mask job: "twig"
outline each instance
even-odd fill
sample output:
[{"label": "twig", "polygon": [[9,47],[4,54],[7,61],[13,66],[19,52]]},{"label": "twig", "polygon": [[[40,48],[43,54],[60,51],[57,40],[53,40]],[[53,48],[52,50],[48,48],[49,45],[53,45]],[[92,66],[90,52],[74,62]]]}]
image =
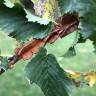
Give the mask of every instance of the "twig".
[{"label": "twig", "polygon": [[5,69],[1,67],[0,70],[0,75],[2,75],[5,71],[9,69],[12,69],[15,64],[21,59],[19,58],[18,57],[14,55],[13,57],[8,58],[8,62],[9,61],[7,65],[7,69],[5,70]]}]

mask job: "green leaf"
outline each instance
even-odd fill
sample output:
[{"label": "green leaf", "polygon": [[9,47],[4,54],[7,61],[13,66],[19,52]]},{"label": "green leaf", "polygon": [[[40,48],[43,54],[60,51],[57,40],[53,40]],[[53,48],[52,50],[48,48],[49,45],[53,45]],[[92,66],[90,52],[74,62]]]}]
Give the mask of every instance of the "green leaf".
[{"label": "green leaf", "polygon": [[83,19],[80,19],[80,24],[79,28],[81,29],[80,32],[82,34],[83,38],[88,38],[94,31],[95,29],[96,31],[95,25],[96,27],[96,11],[95,13],[96,9],[96,1],[94,0],[58,0],[59,5],[61,12],[62,15],[67,12],[71,12],[74,11],[78,12],[80,18],[82,15]]},{"label": "green leaf", "polygon": [[28,39],[33,37],[34,38],[43,38],[47,35],[48,35],[51,30],[52,26],[52,23],[51,23],[47,25],[41,25],[37,23],[30,22],[29,23],[25,17],[26,15],[23,9],[19,5],[15,5],[15,7],[11,8],[6,7],[6,6],[1,3],[0,4],[0,28],[2,29],[10,36],[17,39],[18,40],[22,40],[24,41]]},{"label": "green leaf", "polygon": [[81,33],[79,33],[79,37],[77,41],[77,43],[85,43],[86,41],[86,39],[84,39]]},{"label": "green leaf", "polygon": [[37,22],[41,24],[46,25],[50,23],[51,22],[55,22],[56,18],[57,20],[59,16],[58,5],[56,0],[21,0],[21,1],[25,7],[26,10],[24,11],[26,11],[28,20],[33,22]]},{"label": "green leaf", "polygon": [[[95,25],[96,27],[96,13],[92,11],[89,12],[84,15],[82,21],[81,19],[81,24],[80,28],[81,28],[80,32],[82,35],[84,39],[89,38],[96,30]],[[96,8],[95,9],[96,11]]]},{"label": "green leaf", "polygon": [[4,57],[0,56],[0,70],[1,68],[6,71],[8,68],[8,57]]},{"label": "green leaf", "polygon": [[34,22],[35,23],[36,22],[40,24],[41,25],[47,25],[51,22],[50,21],[39,17],[34,15],[35,14],[30,13],[29,11],[25,10],[26,14],[26,18],[27,18],[29,22]]},{"label": "green leaf", "polygon": [[4,3],[7,7],[11,8],[14,7],[14,3],[8,0],[3,0],[6,2]]},{"label": "green leaf", "polygon": [[4,0],[5,2],[4,3],[7,7],[12,8],[18,3],[19,5],[23,7],[23,8],[26,13],[26,18],[27,18],[29,22],[36,22],[42,25],[47,25],[51,22],[48,20],[44,19],[40,17],[35,14],[34,5],[32,1],[30,0]]},{"label": "green leaf", "polygon": [[89,38],[93,43],[94,49],[94,53],[96,53],[96,30]]},{"label": "green leaf", "polygon": [[15,3],[20,3],[20,1],[18,0],[4,0],[5,2],[4,3],[7,7],[11,8],[15,6]]},{"label": "green leaf", "polygon": [[32,83],[35,83],[41,88],[45,95],[46,96],[70,96],[71,87],[71,83],[69,79],[66,76],[66,72],[65,74],[63,70],[62,70],[57,62],[55,57],[51,54],[46,55],[48,54],[47,53],[46,49],[42,48],[40,48],[40,50],[38,54],[32,59],[26,67],[25,70],[25,74],[28,79],[32,85]]},{"label": "green leaf", "polygon": [[60,10],[62,17],[64,14],[64,12],[65,14],[67,10],[68,11],[67,7],[69,6],[71,1],[74,1],[72,0],[57,0],[58,2],[58,3]]},{"label": "green leaf", "polygon": [[95,42],[94,44],[96,36],[96,34],[94,37],[94,35],[96,32],[96,11],[95,13],[96,9],[96,0],[58,0],[58,4],[60,8],[61,15],[62,15],[67,12],[71,12],[75,11],[78,12],[79,16],[79,17],[83,17],[84,18],[80,18],[80,22],[79,27],[80,30],[78,30],[81,35],[79,39],[78,37],[78,43],[81,43],[86,41],[86,39],[88,39],[92,40],[94,45],[96,44]]},{"label": "green leaf", "polygon": [[76,52],[74,47],[70,47],[66,53],[65,52],[64,57],[68,57],[67,58],[71,57],[76,56]]},{"label": "green leaf", "polygon": [[93,7],[96,7],[96,2],[93,0],[58,0],[58,4],[60,8],[60,11],[62,15],[67,12],[72,11],[70,12],[74,11],[79,12],[80,15],[84,15],[86,12],[93,11],[95,12],[95,10],[91,10],[95,8]]},{"label": "green leaf", "polygon": [[33,0],[20,0],[21,4],[21,6],[22,4],[24,8],[33,14],[34,14],[35,17],[35,13],[34,4],[32,1]]}]

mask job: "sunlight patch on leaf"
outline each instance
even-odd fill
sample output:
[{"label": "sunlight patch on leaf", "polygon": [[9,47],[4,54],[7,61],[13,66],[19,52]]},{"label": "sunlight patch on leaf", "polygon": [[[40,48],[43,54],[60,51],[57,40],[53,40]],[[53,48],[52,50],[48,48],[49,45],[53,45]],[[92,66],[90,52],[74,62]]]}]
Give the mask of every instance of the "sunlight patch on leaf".
[{"label": "sunlight patch on leaf", "polygon": [[26,18],[27,18],[29,22],[36,22],[42,24],[40,25],[44,24],[42,25],[48,25],[50,21],[39,17],[32,14],[28,11],[25,9],[24,9],[27,15],[26,14]]}]

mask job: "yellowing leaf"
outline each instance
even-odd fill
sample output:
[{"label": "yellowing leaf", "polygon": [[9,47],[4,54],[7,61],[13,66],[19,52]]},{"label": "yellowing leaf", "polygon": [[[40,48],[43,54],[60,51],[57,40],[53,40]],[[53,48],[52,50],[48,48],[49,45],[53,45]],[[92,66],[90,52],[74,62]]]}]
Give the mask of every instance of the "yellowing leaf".
[{"label": "yellowing leaf", "polygon": [[80,77],[81,75],[81,73],[79,72],[74,72],[69,70],[65,71],[68,73],[68,77],[74,79],[76,79]]},{"label": "yellowing leaf", "polygon": [[85,80],[87,80],[91,88],[96,82],[96,72],[93,71],[88,73],[85,75]]},{"label": "yellowing leaf", "polygon": [[38,0],[31,0],[34,4],[38,3]]},{"label": "yellowing leaf", "polygon": [[[57,3],[56,0],[38,0],[38,2],[34,2],[34,0],[32,0],[34,4],[34,8],[36,13],[40,17],[48,20],[47,20],[52,21],[54,22],[56,18],[57,19],[58,18],[58,4]],[[37,1],[37,0],[36,0]]]}]

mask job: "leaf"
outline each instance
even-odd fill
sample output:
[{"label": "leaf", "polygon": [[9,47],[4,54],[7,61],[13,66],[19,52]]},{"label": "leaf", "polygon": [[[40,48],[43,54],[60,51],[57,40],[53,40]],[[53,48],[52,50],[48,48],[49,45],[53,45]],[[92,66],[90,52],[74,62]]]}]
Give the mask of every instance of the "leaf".
[{"label": "leaf", "polygon": [[11,8],[17,5],[16,4],[16,3],[20,4],[20,7],[21,5],[26,13],[26,18],[27,18],[29,22],[36,22],[42,25],[47,25],[51,22],[50,21],[40,17],[36,15],[34,7],[34,4],[32,0],[15,0],[17,1],[13,0],[14,1],[9,0],[5,0],[5,3],[4,3],[7,7]]},{"label": "leaf", "polygon": [[88,72],[85,76],[85,80],[87,80],[91,88],[96,82],[96,72],[92,71],[93,72]]},{"label": "leaf", "polygon": [[[78,12],[80,18],[81,16],[84,18],[80,19],[80,24],[79,28],[81,29],[80,32],[84,38],[88,38],[92,33],[93,31],[94,33],[94,29],[96,24],[96,18],[95,20],[96,15],[95,10],[96,12],[96,2],[89,0],[84,1],[86,0],[59,0],[60,7],[62,11],[65,11],[61,13],[63,13],[63,14],[67,12],[67,11],[70,12],[68,11],[72,12],[73,11]],[[64,3],[64,7],[63,5]]]},{"label": "leaf", "polygon": [[32,14],[35,14],[34,6],[34,2],[33,4],[32,0],[20,0],[20,1],[23,5],[25,9],[29,10]]},{"label": "leaf", "polygon": [[66,77],[66,75],[63,70],[62,70],[57,62],[55,57],[53,55],[49,54],[47,56],[47,52],[44,48],[40,48],[40,50],[38,54],[32,59],[26,67],[25,70],[25,74],[27,78],[30,82],[32,85],[32,83],[36,83],[42,90],[43,91],[45,96],[70,96],[70,90],[71,90],[70,88],[71,84],[70,80]]},{"label": "leaf", "polygon": [[81,32],[83,35],[85,33],[84,37],[87,36],[87,37],[90,36],[91,33],[93,32],[95,24],[96,24],[96,18],[95,20],[96,13],[95,15],[96,6],[96,2],[94,1],[88,0],[84,1],[86,0],[58,0],[59,6],[61,10],[62,15],[65,13],[70,11],[71,12],[75,11],[76,13],[77,11],[80,17],[82,16],[84,18],[79,21],[81,21],[81,25],[80,23],[81,27],[79,26],[81,29],[80,33]]},{"label": "leaf", "polygon": [[10,57],[9,56],[7,57],[8,56],[4,57],[5,56],[0,56],[0,75],[1,75],[9,69],[12,69],[14,65],[19,59],[18,58],[14,56]]},{"label": "leaf", "polygon": [[5,6],[1,3],[0,4],[0,28],[2,29],[10,36],[17,39],[18,40],[26,41],[28,39],[33,37],[36,38],[43,38],[47,35],[48,35],[51,30],[52,26],[52,23],[50,23],[47,25],[41,25],[37,23],[30,22],[29,23],[25,17],[26,15],[23,9],[19,5],[15,5],[15,7],[10,9],[11,8],[9,8]]},{"label": "leaf", "polygon": [[[89,0],[87,0],[87,5],[90,5],[86,7],[87,11],[86,9],[84,15],[82,15],[83,17],[81,20],[80,28],[81,30],[80,31],[81,37],[85,42],[87,38],[88,39],[92,38],[91,40],[94,41],[95,40],[92,40],[93,39],[95,39],[94,33],[96,33],[96,27],[95,29],[96,23],[96,18],[95,20],[96,14],[95,12],[96,8],[96,2]],[[78,42],[79,42],[79,41],[78,40]]]},{"label": "leaf", "polygon": [[3,0],[6,2],[4,4],[8,7],[10,8],[14,7],[14,3],[9,0]]},{"label": "leaf", "polygon": [[[73,32],[77,29],[79,21],[78,20],[78,15],[75,13],[67,13],[62,17],[59,17],[63,19],[58,20],[59,24],[54,26],[54,28],[53,28],[51,33],[44,38],[42,39],[34,39],[31,41],[25,44],[22,45],[24,46],[19,46],[21,47],[15,49],[15,53],[16,57],[20,58],[25,60],[30,59],[33,54],[37,53],[39,48],[46,45],[48,43],[54,43],[60,36],[61,38],[64,37],[72,32]],[[76,55],[75,50],[73,54],[72,51],[73,49],[76,50],[73,48],[71,48],[71,50],[70,50],[72,55],[75,55],[75,53]]]},{"label": "leaf", "polygon": [[[66,11],[68,12],[68,10],[67,7],[69,7],[69,4],[70,4],[71,0],[57,0],[58,1],[58,5],[60,9],[60,13],[61,13],[61,15],[64,15],[64,13],[66,13]],[[72,0],[72,1],[74,1]]]},{"label": "leaf", "polygon": [[79,35],[78,33],[79,37],[77,41],[77,43],[85,43],[86,42],[86,38],[85,40],[80,32]]},{"label": "leaf", "polygon": [[[0,71],[2,69],[6,71],[8,68],[8,64],[7,66],[8,62],[8,57],[1,57],[0,55]],[[0,74],[1,74],[1,73],[0,72]]]},{"label": "leaf", "polygon": [[37,1],[35,0],[36,1],[30,0],[20,0],[23,5],[25,9],[24,9],[26,13],[26,18],[27,18],[29,22],[36,22],[42,25],[47,25],[51,22],[49,20],[45,20],[45,19],[38,16],[37,17],[34,7],[36,6],[33,4],[38,3],[38,0]]},{"label": "leaf", "polygon": [[[35,38],[31,41],[26,43],[19,47],[15,49],[15,53],[16,57],[18,57],[20,59],[26,60],[31,58],[32,55],[38,52],[39,48],[46,45],[48,43],[54,43],[60,36],[61,38],[69,34],[77,29],[78,25],[78,15],[74,13],[68,13],[64,15],[60,21],[57,22],[61,23],[59,25],[55,25],[53,29],[52,30],[51,34],[48,35],[42,39],[35,39]],[[72,51],[71,54],[73,55]],[[68,18],[67,16],[68,14]]]},{"label": "leaf", "polygon": [[92,12],[96,11],[91,9],[95,9],[93,8],[96,7],[95,3],[96,5],[96,2],[89,0],[84,1],[86,0],[58,0],[58,4],[60,8],[61,14],[63,15],[65,13],[71,11],[69,12],[75,11],[79,13],[80,15],[80,16],[85,14],[86,13],[90,11],[94,11]]},{"label": "leaf", "polygon": [[46,43],[46,42],[43,38],[42,40],[40,39],[33,39],[33,40],[29,42],[24,44],[20,47],[15,49],[15,53],[16,57],[21,58],[24,60],[27,60],[31,58],[33,54],[36,54],[38,52],[39,48],[45,45]]},{"label": "leaf", "polygon": [[80,77],[82,74],[79,72],[75,72],[70,70],[66,70],[67,74],[68,72],[68,77],[72,79],[76,79]]},{"label": "leaf", "polygon": [[4,3],[7,7],[11,8],[15,6],[14,5],[17,3],[20,3],[20,1],[18,0],[4,0],[5,2]]},{"label": "leaf", "polygon": [[72,12],[74,11],[78,13],[80,18],[79,17],[80,24],[79,22],[79,27],[77,27],[81,30],[78,30],[81,35],[82,36],[78,39],[78,43],[81,43],[86,41],[86,39],[89,39],[93,41],[93,44],[96,44],[94,40],[92,38],[96,39],[95,38],[96,34],[93,38],[94,33],[96,33],[96,27],[95,29],[96,23],[96,11],[95,13],[96,9],[96,1],[94,0],[58,0],[58,4],[60,8],[61,15],[62,15],[67,12]]},{"label": "leaf", "polygon": [[64,54],[64,57],[69,57],[67,58],[74,56],[76,56],[76,52],[74,47],[70,47],[68,51]]},{"label": "leaf", "polygon": [[73,32],[74,32],[78,29],[79,21],[78,14],[76,12],[72,12],[72,13],[69,12],[65,14],[57,19],[57,22],[58,24],[54,26],[53,30],[52,31],[48,40],[49,43],[54,43],[60,36],[62,38]]},{"label": "leaf", "polygon": [[[59,16],[58,11],[57,1],[55,0],[44,0],[44,1],[42,5],[42,12],[43,10],[42,14],[42,18],[48,19],[49,21],[53,21],[53,22],[57,19],[58,19]],[[39,7],[39,6],[38,5],[38,7]],[[43,1],[43,0],[42,0],[42,1]]]},{"label": "leaf", "polygon": [[50,23],[49,20],[43,19],[45,18],[41,18],[37,16],[36,16],[25,9],[26,14],[26,18],[27,18],[29,22],[34,22],[35,23],[36,22],[40,24],[41,25],[48,25]]},{"label": "leaf", "polygon": [[96,18],[95,20],[96,13],[92,12],[87,13],[85,14],[83,19],[81,21],[81,27],[82,25],[80,32],[82,35],[84,39],[89,38],[96,30],[95,28],[96,24]]},{"label": "leaf", "polygon": [[[50,22],[55,22],[55,21],[59,16],[58,11],[59,13],[58,9],[58,5],[56,0],[34,0],[36,1],[32,0],[26,0],[28,1],[24,0],[20,0],[23,2],[31,2],[30,3],[29,5],[29,3],[27,4],[30,6],[27,7],[26,8],[27,17],[29,21],[38,22],[38,23],[46,25]],[[32,2],[34,4],[34,8],[32,6],[31,8],[30,5]],[[35,12],[31,11],[34,9],[36,11]],[[25,6],[26,3],[25,4],[23,3]],[[29,17],[31,18],[28,18]]]},{"label": "leaf", "polygon": [[[85,28],[82,28],[81,32],[80,32],[82,36],[83,37],[79,39],[83,39],[85,42],[88,38],[89,39],[93,42],[94,48],[96,48],[95,45],[96,47],[96,27],[95,29],[96,23],[96,18],[95,20],[96,13],[90,13],[86,15],[86,17],[82,23],[84,27]],[[80,40],[77,41],[80,42]]]}]

